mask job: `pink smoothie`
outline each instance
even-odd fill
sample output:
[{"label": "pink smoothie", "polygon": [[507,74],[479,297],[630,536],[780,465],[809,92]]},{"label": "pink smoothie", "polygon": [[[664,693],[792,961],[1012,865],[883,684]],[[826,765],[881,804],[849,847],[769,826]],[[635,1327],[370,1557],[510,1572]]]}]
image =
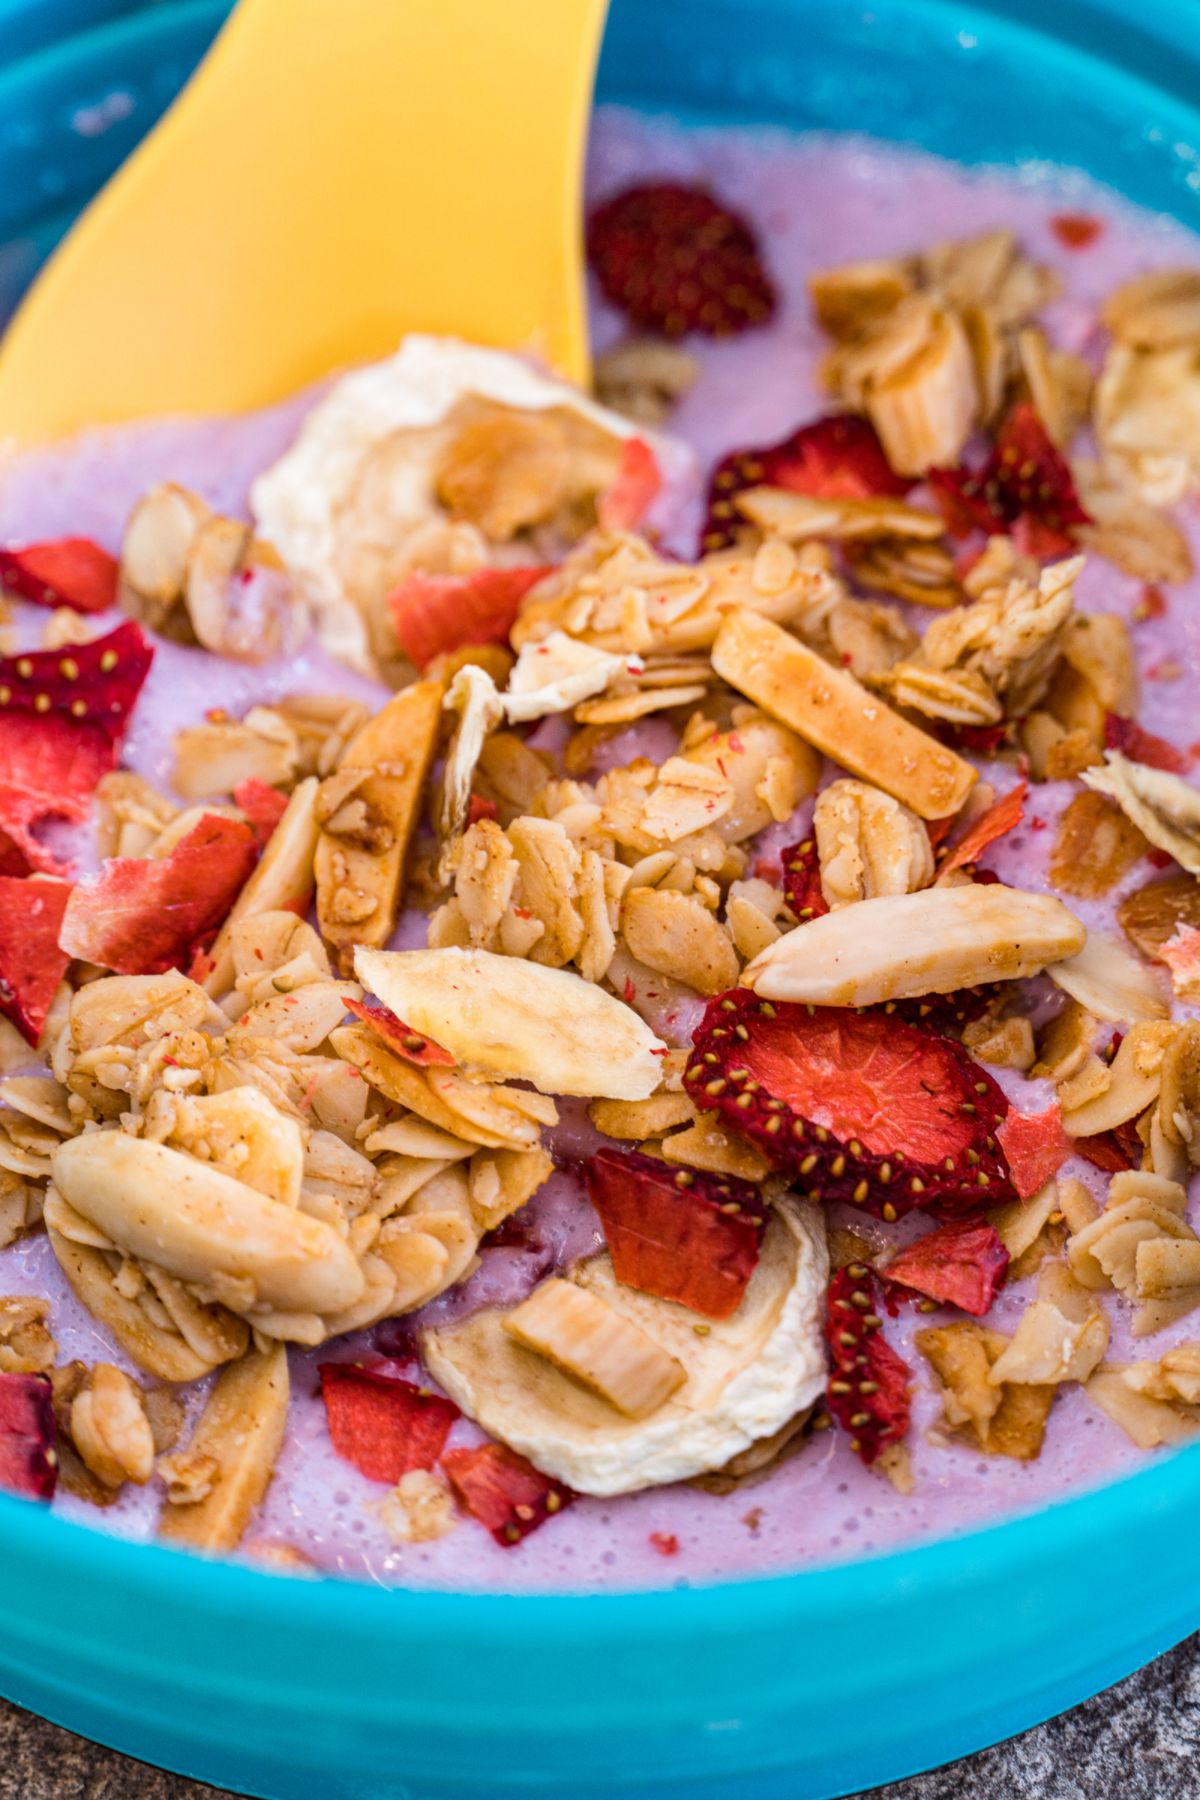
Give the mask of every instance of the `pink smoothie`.
[{"label": "pink smoothie", "polygon": [[[1145,1458],[1074,1386],[1059,1391],[1040,1458],[1027,1465],[927,1439],[939,1411],[910,1336],[931,1320],[910,1310],[887,1327],[890,1339],[918,1372],[911,1439],[916,1491],[904,1497],[859,1463],[840,1434],[824,1431],[765,1481],[720,1498],[685,1485],[612,1501],[582,1499],[514,1550],[502,1550],[470,1519],[435,1543],[397,1546],[374,1509],[387,1493],[333,1454],[316,1390],[318,1361],[393,1353],[402,1372],[412,1326],[520,1297],[553,1266],[597,1246],[601,1235],[570,1164],[596,1142],[581,1104],[567,1102],[553,1144],[565,1165],[523,1213],[512,1243],[488,1250],[473,1279],[423,1314],[315,1353],[292,1351],[293,1400],[288,1441],[251,1539],[294,1545],[322,1569],[388,1582],[514,1590],[663,1585],[792,1568],[811,1560],[852,1556],[945,1534],[1129,1471]],[[1031,256],[1063,269],[1067,295],[1046,312],[1051,335],[1074,350],[1094,347],[1097,304],[1120,281],[1148,265],[1194,262],[1198,245],[1180,226],[1133,210],[1077,176],[1043,170],[970,174],[934,159],[852,138],[796,139],[778,132],[685,132],[669,124],[610,110],[596,119],[589,181],[594,196],[659,175],[706,182],[759,225],[783,299],[773,324],[722,344],[692,343],[703,372],[669,425],[696,450],[702,469],[731,447],[773,441],[825,408],[814,374],[824,344],[809,312],[804,279],[810,270],[858,258],[893,255],[1002,224],[1015,229]],[[227,512],[243,512],[249,480],[285,448],[312,397],[307,394],[257,416],[97,432],[0,470],[0,541],[85,532],[116,549],[129,508],[152,481],[178,480]],[[217,704],[238,715],[254,702],[308,689],[386,697],[312,648],[283,667],[246,668],[163,643],[136,715],[125,760],[164,789],[169,787],[172,731]],[[1200,737],[1197,583],[1172,589],[1167,617],[1133,626],[1147,724],[1181,747]],[[64,1356],[114,1357],[100,1330],[71,1300],[44,1238],[31,1238],[0,1254],[0,1292],[46,1294],[54,1304],[52,1325]],[[1017,886],[1039,888],[1067,784],[1036,787],[1025,824],[984,860]],[[1079,584],[1080,605],[1132,617],[1140,586],[1096,558]],[[151,1535],[159,1497],[130,1488],[102,1517],[107,1528],[134,1536]],[[1050,215],[1065,209],[1098,214],[1105,229],[1087,249],[1067,251],[1050,230]],[[1197,1331],[1191,1320],[1134,1347],[1116,1304],[1111,1356],[1155,1355]],[[699,1008],[665,1001],[654,1021],[674,1041],[686,1041]],[[1007,1089],[1023,1110],[1037,1111],[1053,1098],[1048,1087],[1001,1072]],[[606,763],[670,751],[643,731],[606,748]],[[991,1318],[1009,1330],[1031,1296],[1028,1281],[1003,1292]],[[1148,879],[1145,863],[1106,901],[1076,907],[1088,925],[1103,923],[1124,891]],[[598,303],[593,332],[600,348],[623,336],[623,322]],[[696,496],[684,509],[678,548],[690,549],[700,509]],[[63,1514],[96,1522],[95,1509],[64,1494],[54,1504]],[[45,618],[17,614],[20,644],[34,643]],[[422,943],[423,920],[408,917],[397,942]],[[1100,1191],[1101,1176],[1077,1158],[1066,1167]],[[768,849],[795,839],[795,824],[770,832]],[[450,1441],[471,1444],[480,1435],[463,1420]],[[997,765],[997,788],[1011,784],[1011,766]]]}]

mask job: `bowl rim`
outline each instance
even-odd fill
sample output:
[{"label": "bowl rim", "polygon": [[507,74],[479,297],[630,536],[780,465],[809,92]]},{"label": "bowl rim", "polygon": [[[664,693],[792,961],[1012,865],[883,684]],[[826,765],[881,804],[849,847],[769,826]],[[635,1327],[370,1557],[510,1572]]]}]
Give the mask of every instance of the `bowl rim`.
[{"label": "bowl rim", "polygon": [[[57,1564],[61,1571],[153,1599],[287,1628],[369,1630],[394,1638],[397,1605],[404,1605],[406,1631],[453,1640],[465,1632],[488,1637],[509,1630],[514,1605],[528,1618],[553,1614],[555,1623],[586,1620],[589,1640],[617,1644],[632,1631],[653,1638],[677,1638],[681,1629],[747,1632],[803,1609],[807,1617],[878,1602],[882,1576],[889,1588],[951,1594],[968,1581],[995,1580],[1020,1559],[1035,1563],[1058,1557],[1066,1540],[1081,1554],[1158,1514],[1180,1512],[1200,1500],[1199,1444],[1166,1452],[1153,1464],[1031,1506],[1008,1510],[950,1535],[843,1558],[829,1557],[791,1569],[770,1568],[674,1585],[518,1591],[416,1586],[318,1570],[316,1579],[290,1577],[233,1556],[207,1556],[121,1535],[95,1524],[64,1518],[44,1505],[0,1492],[0,1541],[6,1553]],[[972,0],[972,9],[1113,62],[1121,40],[1138,47],[1127,75],[1196,108],[1195,85],[1184,85],[1180,60],[1198,67],[1194,1],[1161,4],[1148,16],[1142,0],[1063,0],[1048,20],[1031,21],[1029,0]],[[124,7],[85,29],[0,62],[0,90],[28,79],[44,79],[133,38],[170,40],[183,28],[224,18],[230,0],[168,0],[136,10],[138,0],[124,0]],[[1090,14],[1108,42],[1080,45],[1080,23]],[[0,0],[0,20],[9,8],[32,7],[38,0]],[[922,8],[941,7],[946,0],[916,0]]]}]

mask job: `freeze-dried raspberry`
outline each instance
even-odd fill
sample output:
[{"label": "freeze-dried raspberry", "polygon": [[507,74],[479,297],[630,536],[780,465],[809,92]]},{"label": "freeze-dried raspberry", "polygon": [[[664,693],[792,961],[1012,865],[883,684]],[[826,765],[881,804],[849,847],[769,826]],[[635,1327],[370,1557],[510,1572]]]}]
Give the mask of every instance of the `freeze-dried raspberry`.
[{"label": "freeze-dried raspberry", "polygon": [[588,257],[606,297],[636,323],[673,339],[693,330],[715,337],[730,336],[770,320],[776,305],[776,290],[765,268],[754,231],[746,221],[705,190],[669,181],[632,186],[595,208],[587,227]]}]

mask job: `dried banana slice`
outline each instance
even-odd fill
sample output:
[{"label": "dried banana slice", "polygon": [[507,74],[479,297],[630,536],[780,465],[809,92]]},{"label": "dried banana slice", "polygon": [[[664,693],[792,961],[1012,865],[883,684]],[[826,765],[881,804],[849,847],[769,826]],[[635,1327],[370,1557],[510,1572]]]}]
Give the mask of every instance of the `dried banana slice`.
[{"label": "dried banana slice", "polygon": [[570,1280],[631,1323],[688,1371],[685,1383],[643,1418],[633,1419],[513,1339],[502,1311],[483,1312],[462,1323],[424,1333],[423,1356],[431,1374],[467,1413],[489,1432],[580,1492],[602,1496],[631,1492],[721,1468],[734,1455],[775,1432],[820,1394],[826,1377],[821,1321],[828,1262],[820,1211],[788,1196],[778,1203],[764,1239],[760,1260],[738,1311],[698,1336],[694,1312],[619,1284],[606,1254],[577,1267]]},{"label": "dried banana slice", "polygon": [[801,925],[769,945],[743,972],[742,982],[764,999],[841,1006],[860,1006],[1029,976],[1080,951],[1086,940],[1085,927],[1056,899],[995,884],[927,889],[917,893],[866,899]]},{"label": "dried banana slice", "polygon": [[586,400],[574,389],[542,375],[517,357],[452,339],[411,334],[394,356],[346,376],[312,409],[291,449],[252,484],[252,508],[260,530],[275,546],[316,607],[318,632],[329,651],[367,673],[376,673],[370,617],[403,571],[406,543],[417,529],[443,517],[438,488],[438,467],[456,428],[461,431],[464,409],[488,410],[516,420],[561,419],[570,438],[611,480],[623,441],[639,430],[633,423]]},{"label": "dried banana slice", "polygon": [[361,983],[414,1030],[434,1038],[464,1067],[496,1079],[526,1079],[543,1093],[632,1100],[648,1098],[659,1084],[665,1046],[631,1008],[577,974],[487,952],[452,948],[424,951],[384,952],[359,948],[354,964]]}]

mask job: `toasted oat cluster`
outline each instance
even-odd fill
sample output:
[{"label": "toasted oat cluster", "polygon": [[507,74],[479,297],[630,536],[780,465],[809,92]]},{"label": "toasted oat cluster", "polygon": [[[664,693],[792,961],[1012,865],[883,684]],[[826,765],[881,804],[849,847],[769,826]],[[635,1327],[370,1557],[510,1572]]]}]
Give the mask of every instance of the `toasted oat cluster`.
[{"label": "toasted oat cluster", "polygon": [[[333,1449],[388,1492],[379,1513],[397,1543],[436,1539],[467,1513],[510,1546],[582,1495],[613,1496],[687,1479],[729,1493],[830,1427],[904,1494],[919,1483],[913,1388],[936,1398],[935,1443],[1026,1461],[1040,1454],[1059,1388],[1074,1383],[1140,1447],[1176,1442],[1200,1428],[1200,1345],[1173,1339],[1147,1361],[1106,1362],[1113,1335],[1152,1339],[1200,1309],[1200,1238],[1187,1217],[1187,1184],[1200,1155],[1200,807],[1189,755],[1142,725],[1133,644],[1125,619],[1077,604],[1085,554],[1161,590],[1191,573],[1186,540],[1166,509],[1200,481],[1200,279],[1158,270],[1109,296],[1102,367],[1055,346],[1039,318],[1057,283],[1006,231],[812,277],[832,410],[777,444],[731,451],[713,472],[698,552],[662,536],[665,503],[691,479],[684,454],[658,432],[698,374],[680,332],[753,330],[775,302],[756,242],[726,209],[664,186],[609,207],[596,229],[607,289],[641,333],[600,360],[593,400],[499,354],[423,337],[332,388],[252,492],[252,525],[167,482],[139,500],[116,558],[82,537],[0,550],[0,581],[15,606],[51,608],[40,645],[0,659],[0,1235],[40,1233],[118,1362],[60,1358],[49,1305],[32,1294],[0,1298],[0,1482],[46,1499],[58,1483],[98,1505],[157,1479],[163,1538],[228,1551],[249,1531],[288,1433],[288,1346],[334,1346],[320,1381]],[[171,778],[156,786],[121,761],[159,636],[232,661],[281,665],[313,632],[379,692],[295,692],[177,722]],[[604,1248],[554,1266],[501,1305],[471,1303],[472,1279],[552,1180],[568,1180]],[[419,1381],[374,1366],[374,1328],[410,1319]],[[1022,885],[995,872],[1044,806],[1057,816]],[[896,1348],[907,1305],[927,1320]]]}]

